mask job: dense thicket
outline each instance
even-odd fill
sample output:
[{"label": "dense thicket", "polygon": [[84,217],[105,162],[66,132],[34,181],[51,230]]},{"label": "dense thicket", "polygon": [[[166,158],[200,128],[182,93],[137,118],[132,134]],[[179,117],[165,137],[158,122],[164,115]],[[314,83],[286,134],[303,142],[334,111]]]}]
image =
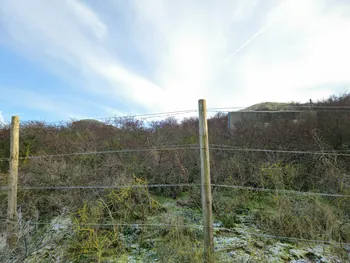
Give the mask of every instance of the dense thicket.
[{"label": "dense thicket", "polygon": [[[165,150],[157,150],[159,146],[174,145],[186,146],[198,143],[198,120],[194,117],[179,121],[172,117],[161,121],[147,122],[132,118],[114,119],[102,123],[95,121],[87,120],[51,125],[36,121],[32,122],[22,123],[20,134],[20,156],[25,158],[20,160],[20,174],[19,181],[20,187],[27,186],[106,185],[129,183],[133,176],[144,179],[151,184],[198,183],[200,179],[199,151],[191,149]],[[211,173],[213,183],[236,184],[248,186],[292,189],[306,191],[313,190],[337,193],[346,191],[349,177],[350,157],[343,156],[288,153],[229,151],[215,149],[211,151]],[[276,121],[267,126],[252,122],[239,123],[234,130],[228,130],[227,115],[220,112],[209,120],[209,144],[230,146],[240,148],[297,150],[302,151],[347,151],[350,145],[350,109],[338,108],[350,105],[350,95],[346,94],[339,97],[332,97],[327,100],[315,103],[314,106],[336,107],[337,109],[319,110],[317,117],[313,116],[297,123],[290,121]],[[46,193],[41,199],[32,196],[42,196],[43,192],[21,191],[20,202],[27,202],[23,209],[27,215],[40,214],[61,209],[69,204],[81,201],[81,194],[89,195],[83,198],[92,198],[98,193],[94,191],[89,192],[75,191],[60,193],[61,198],[57,198],[57,193],[50,199],[51,192]],[[32,159],[24,157],[67,153],[129,149],[140,149],[142,148],[155,148],[146,152],[139,152],[46,157]],[[9,127],[5,126],[0,129],[0,158],[9,157]],[[167,188],[154,190],[167,195],[176,196],[183,188]],[[0,172],[4,174],[8,169],[8,162],[0,162]],[[1,217],[5,217],[5,205],[4,201],[1,205]],[[6,185],[5,179],[1,184]]]}]

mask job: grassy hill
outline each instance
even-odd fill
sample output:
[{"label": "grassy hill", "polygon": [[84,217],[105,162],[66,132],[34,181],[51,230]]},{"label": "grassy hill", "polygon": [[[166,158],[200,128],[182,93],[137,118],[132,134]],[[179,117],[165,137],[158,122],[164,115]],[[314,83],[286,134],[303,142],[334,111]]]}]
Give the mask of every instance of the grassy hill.
[{"label": "grassy hill", "polygon": [[261,103],[258,103],[244,109],[243,111],[271,111],[286,110],[290,110],[295,109],[295,104],[293,103],[288,103],[270,102],[265,102]]}]

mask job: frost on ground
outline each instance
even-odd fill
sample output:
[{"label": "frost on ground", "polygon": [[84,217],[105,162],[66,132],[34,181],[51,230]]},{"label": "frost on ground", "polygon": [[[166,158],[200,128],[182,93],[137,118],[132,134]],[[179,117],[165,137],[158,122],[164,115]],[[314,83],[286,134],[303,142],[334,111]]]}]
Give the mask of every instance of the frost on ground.
[{"label": "frost on ground", "polygon": [[[261,233],[258,229],[242,216],[241,220],[233,227],[229,230],[222,228],[222,222],[214,221],[214,226],[215,262],[260,262],[283,263],[287,262],[292,263],[331,263],[346,262],[341,260],[332,253],[332,247],[329,245],[324,245],[309,243],[291,243],[282,241],[275,239],[254,236],[250,233]],[[42,233],[41,242],[38,249],[32,252],[25,260],[21,261],[26,263],[49,262],[61,262],[65,252],[65,240],[72,235],[71,220],[68,216],[64,218],[56,218],[52,220],[45,233]],[[127,234],[123,234],[122,239],[124,244],[128,246],[127,252],[123,255],[118,255],[106,259],[102,262],[125,262],[129,263],[148,262],[161,262],[155,248],[156,244],[166,242],[162,238],[145,240],[146,247],[139,243],[138,235],[141,233],[139,225],[135,225],[129,229]],[[185,206],[178,206],[174,200],[165,200],[164,205],[167,209],[167,211],[155,216],[149,217],[149,223],[154,224],[168,222],[180,218],[190,224],[198,226],[202,225],[202,218],[200,212]],[[201,234],[201,228],[199,227],[194,230]]]},{"label": "frost on ground", "polygon": [[6,233],[4,232],[0,232],[0,252],[5,248],[6,244]]}]

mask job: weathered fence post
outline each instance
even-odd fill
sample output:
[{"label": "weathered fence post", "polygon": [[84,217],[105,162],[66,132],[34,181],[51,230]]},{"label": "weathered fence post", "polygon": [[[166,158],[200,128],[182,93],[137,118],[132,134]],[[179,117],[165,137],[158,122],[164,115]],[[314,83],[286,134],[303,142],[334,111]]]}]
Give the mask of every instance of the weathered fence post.
[{"label": "weathered fence post", "polygon": [[203,220],[204,242],[204,254],[205,262],[211,262],[211,260],[214,248],[213,235],[212,203],[211,189],[210,170],[209,152],[208,137],[208,127],[207,123],[206,102],[205,100],[199,100],[199,133],[200,147],[201,169],[202,208],[203,212]]},{"label": "weathered fence post", "polygon": [[17,190],[18,174],[19,152],[19,116],[13,116],[11,123],[10,154],[9,177],[8,205],[7,224],[7,245],[11,247],[15,245],[17,241],[17,231],[16,227],[17,223]]}]

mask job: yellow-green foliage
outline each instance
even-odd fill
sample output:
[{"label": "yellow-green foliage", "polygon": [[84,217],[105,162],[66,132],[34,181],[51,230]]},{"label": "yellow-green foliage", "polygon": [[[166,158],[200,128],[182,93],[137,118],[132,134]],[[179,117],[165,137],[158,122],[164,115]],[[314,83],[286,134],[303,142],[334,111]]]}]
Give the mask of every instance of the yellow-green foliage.
[{"label": "yellow-green foliage", "polygon": [[339,242],[349,242],[349,236],[344,235],[346,229],[341,227],[344,222],[344,216],[339,209],[338,211],[325,200],[319,197],[293,196],[279,195],[277,194],[273,196],[274,203],[270,210],[266,209],[255,215],[260,218],[260,224],[273,233],[284,236],[326,240],[335,240]]},{"label": "yellow-green foliage", "polygon": [[155,248],[155,250],[158,256],[159,262],[180,263],[190,263],[203,262],[203,252],[202,248],[203,246],[201,242],[195,239],[195,236],[190,234],[185,227],[180,226],[184,224],[184,222],[182,217],[178,217],[170,222],[171,227],[168,227],[166,233],[163,238],[164,242],[159,242]]},{"label": "yellow-green foliage", "polygon": [[183,138],[182,141],[183,144],[196,144],[198,141],[198,136],[195,134],[191,135],[189,135]]},{"label": "yellow-green foliage", "polygon": [[260,167],[260,183],[261,187],[274,187],[278,189],[291,188],[296,186],[296,179],[298,175],[298,171],[297,167],[287,163],[287,164],[281,162],[277,162],[272,164],[266,163]]},{"label": "yellow-green foliage", "polygon": [[[161,208],[158,202],[153,198],[151,196],[147,187],[143,187],[147,185],[147,181],[143,179],[134,176],[132,180],[128,186],[110,191],[106,199],[106,204],[108,207],[110,213],[115,219],[122,220],[135,220],[140,219],[144,220],[146,216],[151,214],[157,211]],[[131,185],[137,186],[139,187],[131,187]]]},{"label": "yellow-green foliage", "polygon": [[[92,259],[95,262],[102,262],[106,258],[120,254],[127,248],[120,237],[124,229],[120,226],[124,223],[130,224],[134,219],[145,219],[147,215],[159,210],[160,206],[150,195],[147,187],[142,187],[148,183],[145,180],[134,177],[128,186],[110,191],[103,197],[92,203],[86,203],[73,215],[74,229],[74,237],[71,243],[70,252],[70,259],[74,259],[78,262],[91,262]],[[131,187],[131,185],[138,185],[139,187]]]},{"label": "yellow-green foliage", "polygon": [[0,186],[7,186],[8,178],[9,175],[6,173],[0,173]]},{"label": "yellow-green foliage", "polygon": [[102,202],[98,202],[95,205],[90,207],[85,203],[83,207],[77,211],[76,216],[74,219],[74,230],[75,238],[72,243],[71,250],[71,258],[79,261],[80,262],[85,262],[83,258],[89,259],[93,259],[100,263],[104,258],[112,255],[122,248],[122,245],[118,237],[118,227],[112,227],[108,229],[102,227],[98,225],[103,219],[103,210],[104,208]]},{"label": "yellow-green foliage", "polygon": [[183,243],[165,242],[159,245],[156,250],[159,257],[159,262],[178,263],[198,263],[203,262],[203,253],[201,247],[197,245],[194,245],[188,237],[184,238]]}]

